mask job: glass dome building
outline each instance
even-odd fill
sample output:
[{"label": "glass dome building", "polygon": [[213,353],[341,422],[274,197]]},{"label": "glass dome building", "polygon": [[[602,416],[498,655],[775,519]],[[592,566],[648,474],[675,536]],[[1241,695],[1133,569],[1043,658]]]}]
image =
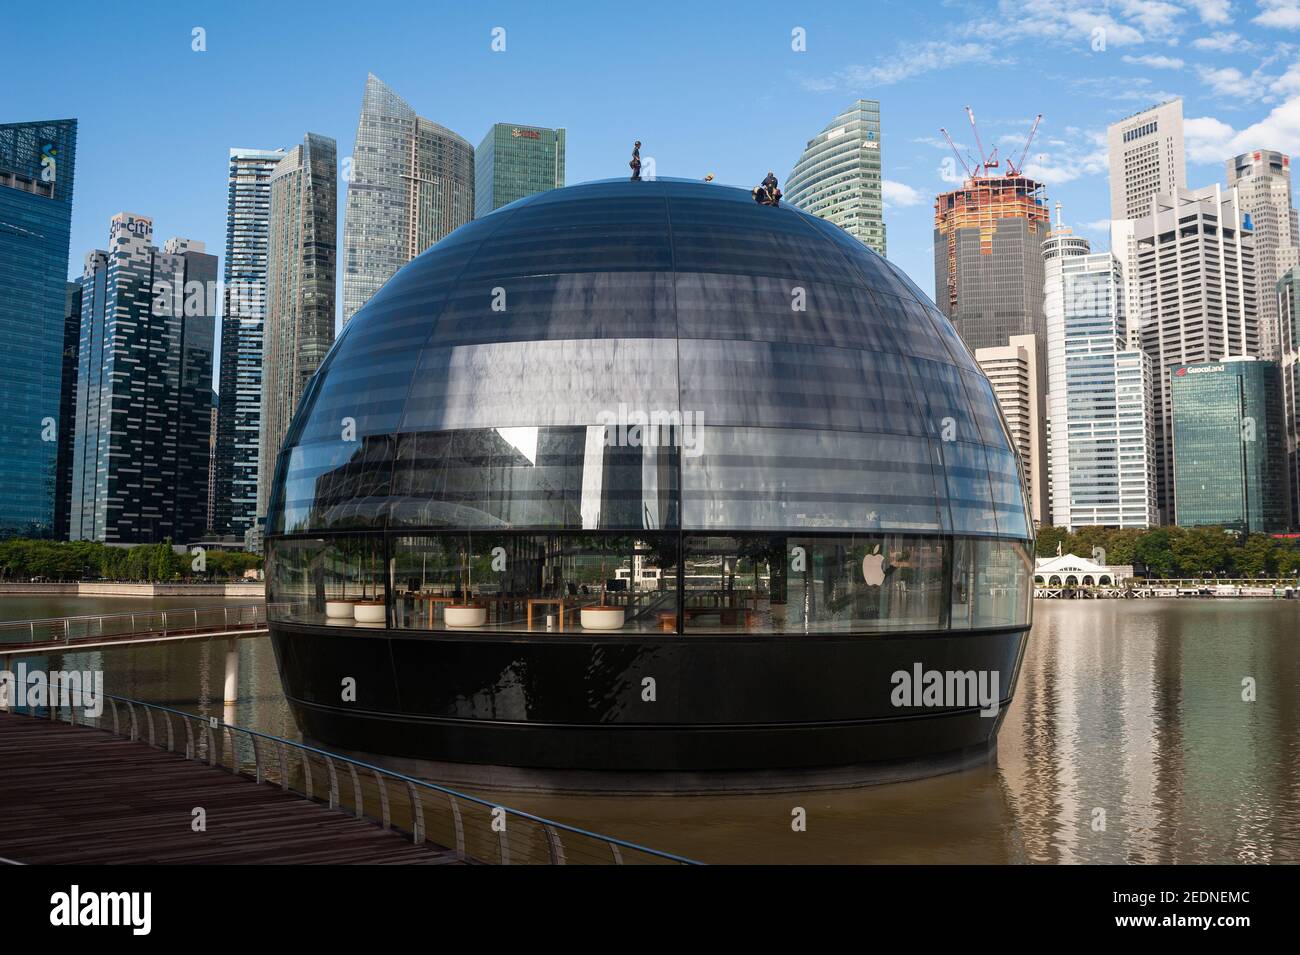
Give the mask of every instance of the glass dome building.
[{"label": "glass dome building", "polygon": [[[595,182],[530,196],[459,228],[402,269],[353,317],[306,388],[277,463],[266,541],[269,622],[284,688],[305,736],[336,746],[431,761],[626,771],[774,770],[968,758],[988,751],[999,722],[962,682],[991,675],[997,713],[1010,701],[1030,619],[1032,537],[1019,466],[990,386],[947,320],[899,270],[830,223],[794,209],[757,206],[746,191],[701,182],[663,180]],[[901,683],[934,672],[956,693],[904,692]]]}]

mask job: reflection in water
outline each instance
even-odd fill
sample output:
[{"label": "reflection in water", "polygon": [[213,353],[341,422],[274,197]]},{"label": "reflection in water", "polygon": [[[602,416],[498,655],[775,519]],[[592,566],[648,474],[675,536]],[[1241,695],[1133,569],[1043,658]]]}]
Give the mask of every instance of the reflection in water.
[{"label": "reflection in water", "polygon": [[[1015,702],[1007,714],[995,763],[985,769],[915,782],[846,790],[737,796],[595,796],[502,794],[499,801],[579,825],[713,862],[810,862],[1300,862],[1300,664],[1297,652],[1300,604],[1280,601],[1039,601]],[[49,667],[104,667],[107,692],[163,702],[206,715],[220,715],[225,644],[202,642],[55,656]],[[268,639],[241,640],[241,700],[234,710],[237,724],[296,738],[297,731],[283,698]],[[791,831],[791,812],[796,806],[807,810],[807,832]],[[1250,676],[1259,685],[1257,702],[1242,702],[1242,680]],[[1093,829],[1098,808],[1105,811],[1105,830]]]}]

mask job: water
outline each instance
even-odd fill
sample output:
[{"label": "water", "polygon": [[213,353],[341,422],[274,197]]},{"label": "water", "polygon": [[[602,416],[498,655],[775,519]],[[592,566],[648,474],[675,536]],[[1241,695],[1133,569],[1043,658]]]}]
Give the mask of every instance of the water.
[{"label": "water", "polygon": [[[998,754],[987,768],[910,783],[840,790],[743,796],[643,796],[500,795],[501,803],[711,862],[974,863],[1031,862],[1300,862],[1300,601],[1148,600],[1142,601],[1039,601],[1016,697],[1001,731]],[[224,646],[191,642],[53,657],[52,667],[103,667],[109,692],[167,703],[204,714],[220,715]],[[241,696],[234,722],[280,735],[298,736],[280,689],[269,640],[241,641]],[[1242,680],[1256,680],[1257,702],[1242,702]],[[807,832],[791,830],[794,809],[806,810]]]}]

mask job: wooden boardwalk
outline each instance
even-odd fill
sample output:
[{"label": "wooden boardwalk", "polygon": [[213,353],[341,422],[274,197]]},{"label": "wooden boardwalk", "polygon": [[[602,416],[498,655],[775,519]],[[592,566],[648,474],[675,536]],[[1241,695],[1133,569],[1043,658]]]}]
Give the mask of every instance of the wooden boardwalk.
[{"label": "wooden boardwalk", "polygon": [[[408,838],[281,789],[102,731],[0,712],[0,857],[28,864],[258,864],[454,864],[460,862],[454,852],[432,844],[414,845]],[[191,827],[195,807],[206,810],[206,831],[196,833]]]}]

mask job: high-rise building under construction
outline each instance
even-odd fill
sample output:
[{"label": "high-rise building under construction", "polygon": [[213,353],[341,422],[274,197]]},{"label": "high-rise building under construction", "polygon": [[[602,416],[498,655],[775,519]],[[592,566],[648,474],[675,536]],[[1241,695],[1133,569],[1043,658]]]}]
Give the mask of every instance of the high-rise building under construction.
[{"label": "high-rise building under construction", "polygon": [[[1050,229],[1050,215],[1043,185],[1023,174],[1021,162],[998,162],[994,153],[986,156],[981,148],[979,161],[972,167],[956,154],[967,175],[961,187],[936,197],[934,230],[935,300],[971,350],[1007,347],[1014,336],[1034,335],[1039,356],[1046,352],[1046,323],[1044,307],[1044,264],[1040,247]],[[1036,521],[1050,517],[1045,453],[1026,463],[1033,492],[1032,510]],[[1036,362],[1038,408],[1033,418],[1045,429],[1045,362]],[[1040,431],[1034,443],[1038,448],[1047,448],[1046,433]],[[979,141],[971,113],[972,130]]]}]

